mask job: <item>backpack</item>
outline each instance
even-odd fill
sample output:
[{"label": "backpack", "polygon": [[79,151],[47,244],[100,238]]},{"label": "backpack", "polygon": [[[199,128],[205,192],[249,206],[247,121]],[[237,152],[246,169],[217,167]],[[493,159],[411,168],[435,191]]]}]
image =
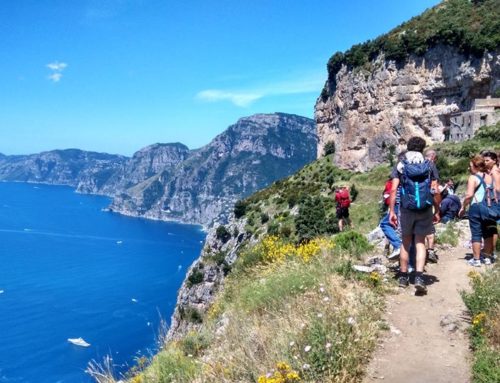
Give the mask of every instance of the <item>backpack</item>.
[{"label": "backpack", "polygon": [[487,221],[498,221],[500,218],[500,204],[497,198],[496,193],[494,189],[488,188],[483,179],[476,174],[476,176],[480,182],[478,186],[475,191],[482,185],[485,189],[485,195],[479,206],[481,218]]},{"label": "backpack", "polygon": [[401,206],[406,209],[416,211],[423,210],[433,205],[433,195],[431,191],[431,171],[430,162],[426,160],[420,163],[410,163],[406,159],[402,161],[404,166],[401,181]]},{"label": "backpack", "polygon": [[343,189],[336,193],[336,200],[338,204],[341,208],[347,208],[350,206],[351,202],[349,192],[347,189]]},{"label": "backpack", "polygon": [[392,179],[391,179],[387,181],[386,182],[383,193],[383,201],[386,206],[389,206],[390,202],[390,195],[392,188]]}]

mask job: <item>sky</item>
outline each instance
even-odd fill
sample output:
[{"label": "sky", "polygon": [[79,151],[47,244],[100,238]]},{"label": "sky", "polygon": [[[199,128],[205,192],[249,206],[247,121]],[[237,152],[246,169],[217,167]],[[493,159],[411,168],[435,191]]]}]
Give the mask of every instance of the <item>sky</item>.
[{"label": "sky", "polygon": [[0,154],[26,154],[55,149],[73,148],[128,155],[152,143],[180,142],[192,149],[202,147],[240,118],[258,113],[290,113],[313,118],[315,102],[327,78],[326,64],[331,55],[384,33],[439,2],[435,0],[402,1],[398,0],[254,0],[250,1],[218,0],[17,0],[2,2],[0,17]]}]

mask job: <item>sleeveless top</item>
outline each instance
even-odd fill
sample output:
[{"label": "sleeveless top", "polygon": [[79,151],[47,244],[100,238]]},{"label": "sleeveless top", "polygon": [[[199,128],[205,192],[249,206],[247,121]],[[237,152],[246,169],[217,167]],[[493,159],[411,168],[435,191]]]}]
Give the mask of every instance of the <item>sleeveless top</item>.
[{"label": "sleeveless top", "polygon": [[483,200],[485,196],[486,192],[486,187],[487,187],[484,181],[484,173],[482,177],[476,174],[475,175],[479,180],[479,185],[476,189],[472,200],[470,204],[472,205],[477,203],[481,203]]}]

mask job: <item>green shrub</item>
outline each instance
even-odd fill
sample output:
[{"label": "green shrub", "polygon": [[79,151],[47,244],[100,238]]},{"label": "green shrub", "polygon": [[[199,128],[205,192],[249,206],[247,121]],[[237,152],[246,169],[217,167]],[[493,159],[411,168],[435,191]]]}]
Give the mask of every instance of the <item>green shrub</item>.
[{"label": "green shrub", "polygon": [[331,154],[334,154],[336,149],[335,146],[335,142],[333,141],[329,141],[324,145],[324,149],[323,149],[325,157]]},{"label": "green shrub", "polygon": [[203,282],[204,275],[202,271],[196,267],[193,270],[190,274],[188,278],[188,287],[190,287],[192,286],[200,283]]},{"label": "green shrub", "polygon": [[179,345],[184,354],[187,356],[191,355],[193,357],[197,356],[210,345],[210,340],[208,335],[206,332],[202,332],[190,331],[185,337],[180,340]]},{"label": "green shrub", "polygon": [[344,250],[348,252],[353,255],[357,256],[371,249],[372,247],[365,236],[355,231],[350,230],[350,231],[341,232],[334,237],[334,241],[338,249]]},{"label": "green shrub", "polygon": [[151,368],[154,373],[157,382],[166,383],[186,382],[193,381],[199,371],[198,367],[192,358],[186,357],[180,350],[172,349],[167,350],[159,353],[156,357]]},{"label": "green shrub", "polygon": [[477,383],[496,382],[500,381],[500,276],[499,272],[500,268],[497,263],[493,268],[481,274],[475,271],[469,272],[472,288],[472,292],[462,292],[463,299],[472,316],[472,323],[469,329],[471,343],[474,353],[474,359],[472,368],[473,374],[473,383]]},{"label": "green shrub", "polygon": [[264,224],[269,221],[269,215],[266,213],[262,213],[261,216],[261,223]]},{"label": "green shrub", "polygon": [[242,200],[238,200],[235,204],[234,209],[234,213],[236,218],[240,218],[246,214],[246,210],[248,205],[247,202],[246,202]]},{"label": "green shrub", "polygon": [[216,238],[220,240],[224,243],[225,243],[231,238],[231,234],[224,225],[221,225],[217,227],[216,232]]},{"label": "green shrub", "polygon": [[446,224],[446,226],[445,230],[439,233],[436,237],[436,242],[440,244],[449,244],[456,247],[458,244],[458,237],[460,233],[457,232],[456,226],[454,222],[450,222]]}]

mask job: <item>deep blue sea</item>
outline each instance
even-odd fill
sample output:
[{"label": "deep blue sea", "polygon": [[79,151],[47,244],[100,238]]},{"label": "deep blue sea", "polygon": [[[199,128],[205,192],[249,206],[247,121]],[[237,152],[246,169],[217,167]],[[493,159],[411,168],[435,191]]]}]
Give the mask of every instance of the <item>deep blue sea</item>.
[{"label": "deep blue sea", "polygon": [[[137,356],[148,355],[155,349],[160,319],[169,320],[175,306],[177,293],[187,269],[200,252],[205,235],[200,227],[126,217],[103,211],[110,201],[106,197],[76,194],[70,187],[17,183],[0,183],[0,382],[59,383],[93,382],[84,371],[92,358],[100,362],[107,354],[112,357],[118,371],[123,371]],[[87,348],[72,345],[66,339],[80,337],[92,345]]]}]

